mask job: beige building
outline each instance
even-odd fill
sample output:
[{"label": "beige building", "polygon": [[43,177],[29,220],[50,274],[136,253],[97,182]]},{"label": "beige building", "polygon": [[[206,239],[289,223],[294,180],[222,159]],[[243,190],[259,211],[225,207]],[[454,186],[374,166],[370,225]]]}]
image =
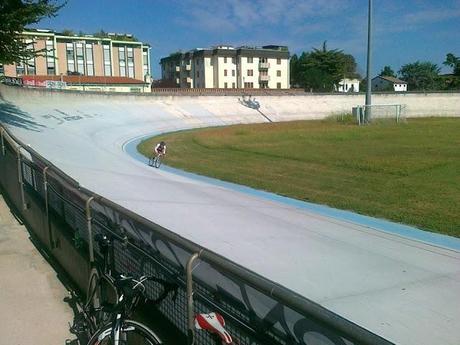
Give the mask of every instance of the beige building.
[{"label": "beige building", "polygon": [[91,35],[73,35],[56,33],[49,30],[29,30],[22,33],[25,41],[34,51],[47,50],[43,54],[22,63],[10,65],[0,66],[0,73],[8,77],[37,76],[70,76],[75,75],[91,77],[105,77],[106,83],[116,82],[110,77],[120,77],[133,79],[139,82],[150,84],[150,45],[134,40],[131,35],[124,35],[108,34],[103,37],[98,37]]},{"label": "beige building", "polygon": [[172,54],[168,57],[161,59],[162,77],[163,81],[170,81],[178,87],[185,88],[259,88],[286,89],[290,87],[289,80],[289,53],[287,47],[281,46],[265,46],[261,48],[220,46],[210,49],[195,49],[189,52]]}]

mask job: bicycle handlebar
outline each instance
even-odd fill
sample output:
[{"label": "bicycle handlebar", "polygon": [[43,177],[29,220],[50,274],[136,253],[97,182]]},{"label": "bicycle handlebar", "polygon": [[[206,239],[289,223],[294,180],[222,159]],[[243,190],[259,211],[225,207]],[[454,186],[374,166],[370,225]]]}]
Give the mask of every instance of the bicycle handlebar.
[{"label": "bicycle handlebar", "polygon": [[174,302],[177,297],[179,285],[175,282],[172,282],[167,280],[151,276],[146,277],[147,281],[152,281],[160,284],[163,286],[163,290],[160,294],[155,300],[151,300],[151,301],[154,305],[158,304],[163,300],[169,295],[169,293],[173,292],[173,296],[172,298]]}]

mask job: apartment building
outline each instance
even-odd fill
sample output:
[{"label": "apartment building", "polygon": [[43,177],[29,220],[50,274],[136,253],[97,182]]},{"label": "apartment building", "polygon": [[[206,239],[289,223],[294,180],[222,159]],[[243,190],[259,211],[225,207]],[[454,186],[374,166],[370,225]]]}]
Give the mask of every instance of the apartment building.
[{"label": "apartment building", "polygon": [[126,83],[129,78],[131,83],[136,79],[140,85],[150,83],[150,45],[134,40],[131,35],[105,34],[100,37],[92,35],[78,35],[58,33],[48,30],[27,30],[22,33],[23,38],[30,48],[36,51],[44,51],[44,53],[29,60],[11,65],[0,66],[0,73],[8,77],[37,76],[85,76],[84,80],[101,79],[96,77],[104,77],[104,81],[108,84],[117,84],[121,76]]},{"label": "apartment building", "polygon": [[289,52],[287,47],[270,45],[261,48],[245,47],[236,48],[229,46],[220,46],[209,49],[202,49],[198,48],[185,53],[175,53],[160,60],[162,72],[162,80],[171,81],[178,87],[185,88],[259,88],[286,89],[290,87],[289,80]]}]

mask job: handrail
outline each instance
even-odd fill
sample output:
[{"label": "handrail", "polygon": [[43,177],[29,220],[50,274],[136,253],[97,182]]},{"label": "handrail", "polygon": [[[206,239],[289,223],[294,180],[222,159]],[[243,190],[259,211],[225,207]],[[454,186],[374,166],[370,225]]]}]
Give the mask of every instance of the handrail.
[{"label": "handrail", "polygon": [[189,258],[186,265],[186,283],[187,305],[187,315],[188,335],[187,333],[188,339],[188,344],[191,345],[195,344],[194,327],[194,319],[195,313],[194,313],[193,290],[193,277],[192,273],[193,269],[193,264],[195,260],[199,258],[202,252],[201,250],[200,252],[192,254]]},{"label": "handrail", "polygon": [[[310,317],[320,323],[335,329],[340,334],[350,340],[365,344],[388,345],[392,343],[354,323],[332,312],[318,304],[299,294],[266,278],[199,245],[123,207],[81,186],[52,163],[45,159],[29,146],[22,147],[34,157],[41,161],[63,180],[75,188],[82,198],[86,195],[86,210],[88,211],[92,200],[97,199],[98,203],[103,204],[129,217],[140,224],[154,230],[161,236],[189,252],[193,253],[190,259],[198,252],[201,259],[236,278],[244,281],[257,290],[277,300],[293,310]],[[1,129],[21,146],[22,142],[10,134],[8,130],[0,124]]]}]

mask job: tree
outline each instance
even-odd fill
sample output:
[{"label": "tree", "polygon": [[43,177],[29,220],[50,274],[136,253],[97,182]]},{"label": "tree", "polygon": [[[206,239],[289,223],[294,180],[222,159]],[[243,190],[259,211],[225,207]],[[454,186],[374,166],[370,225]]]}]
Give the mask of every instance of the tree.
[{"label": "tree", "polygon": [[379,74],[379,76],[388,76],[396,78],[396,74],[395,73],[392,69],[391,67],[386,65]]},{"label": "tree", "polygon": [[331,50],[327,49],[326,40],[320,49],[315,48],[309,53],[304,52],[297,58],[291,59],[291,84],[300,86],[308,90],[320,91],[324,91],[328,92],[332,91],[342,78],[360,78],[356,71],[356,63],[354,57],[351,55],[343,53],[343,51],[335,49]]},{"label": "tree", "polygon": [[398,73],[404,81],[408,83],[409,90],[436,90],[440,88],[440,84],[439,75],[440,69],[437,65],[430,62],[423,62],[417,61],[414,63],[406,64],[402,66]]},{"label": "tree", "polygon": [[60,32],[60,33],[65,36],[74,36],[76,35],[74,31],[70,29],[65,29]]},{"label": "tree", "polygon": [[299,59],[297,55],[295,54],[291,57],[290,62],[290,81],[291,87],[299,87],[300,83],[298,76],[299,76]]},{"label": "tree", "polygon": [[43,17],[53,17],[65,3],[60,5],[51,0],[0,0],[0,64],[7,64],[18,63],[22,61],[28,60],[35,56],[43,54],[46,49],[34,51],[27,43],[23,41],[21,34],[27,25],[38,23]]},{"label": "tree", "polygon": [[452,67],[453,69],[453,74],[457,76],[460,76],[460,58],[456,56],[451,53],[448,53],[446,56],[446,60],[442,63],[446,66]]}]

